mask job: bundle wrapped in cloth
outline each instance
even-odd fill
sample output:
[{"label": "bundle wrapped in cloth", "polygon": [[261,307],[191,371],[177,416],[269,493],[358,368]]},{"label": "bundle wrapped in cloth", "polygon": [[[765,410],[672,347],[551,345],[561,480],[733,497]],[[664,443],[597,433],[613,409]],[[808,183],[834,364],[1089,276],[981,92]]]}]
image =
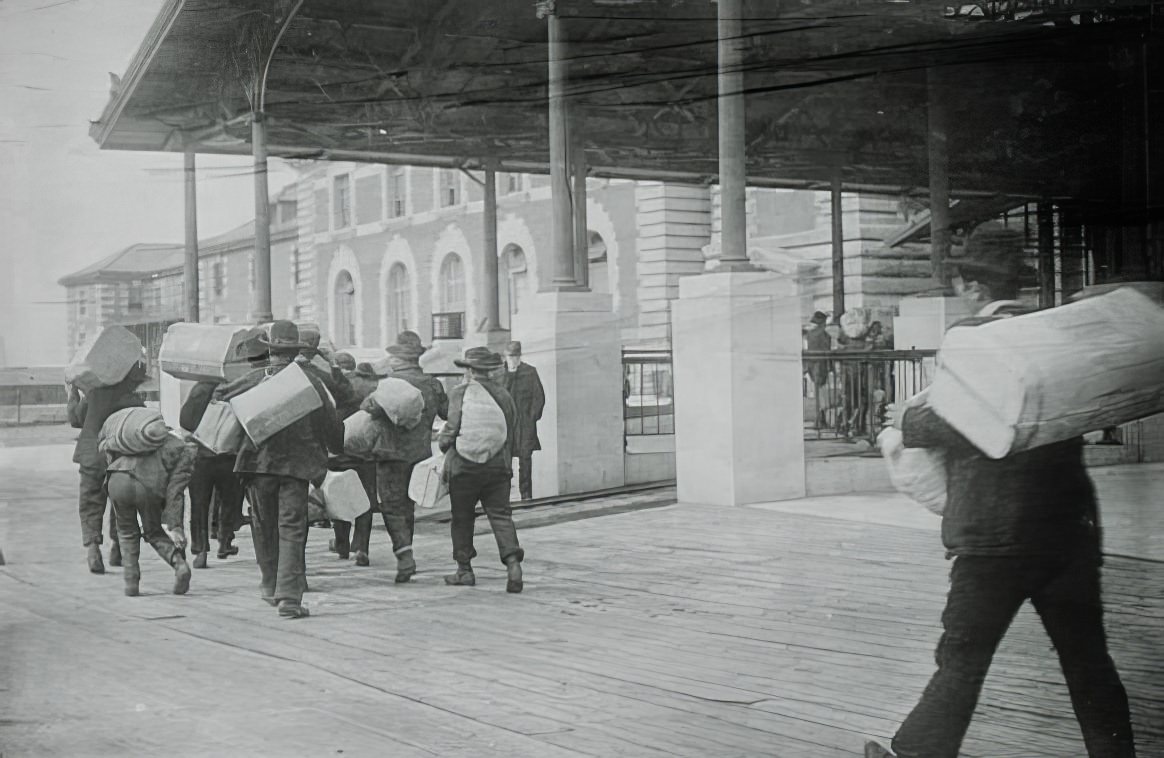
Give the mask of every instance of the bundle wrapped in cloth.
[{"label": "bundle wrapped in cloth", "polygon": [[422,419],[425,405],[423,393],[411,383],[402,379],[390,377],[381,380],[371,397],[384,411],[392,423],[405,429],[411,429],[417,426]]},{"label": "bundle wrapped in cloth", "polygon": [[158,410],[141,407],[133,407],[120,410],[110,415],[103,425],[99,435],[100,440],[99,451],[103,453],[111,453],[119,455],[138,455],[154,451],[164,444],[169,434],[169,429]]},{"label": "bundle wrapped in cloth", "polygon": [[144,348],[139,338],[123,326],[115,325],[104,328],[102,332],[91,339],[79,349],[74,360],[65,368],[65,380],[86,392],[97,388],[116,384],[126,377],[134,365],[144,359]]},{"label": "bundle wrapped in cloth", "polygon": [[168,328],[163,339],[159,355],[159,364],[163,371],[177,378],[196,381],[229,382],[249,372],[253,368],[247,360],[264,349],[255,339],[263,332],[260,328],[192,323],[175,323]]},{"label": "bundle wrapped in cloth", "polygon": [[194,440],[211,452],[218,454],[236,453],[241,447],[244,437],[244,431],[229,403],[216,400],[212,400],[208,405],[198,426],[193,433]]},{"label": "bundle wrapped in cloth", "polygon": [[[902,432],[894,427],[887,427],[877,437],[878,446],[886,462],[891,482],[896,490],[906,495],[936,515],[943,515],[947,500],[947,474],[944,454],[939,450],[905,447]],[[925,390],[904,402],[906,408],[919,407],[925,404],[929,391]]]},{"label": "bundle wrapped in cloth", "polygon": [[464,395],[462,408],[461,425],[454,443],[457,453],[469,460],[478,463],[484,463],[500,452],[506,443],[508,434],[507,424],[503,411],[487,390],[475,381],[470,381]]},{"label": "bundle wrapped in cloth", "polygon": [[408,488],[408,496],[420,507],[430,509],[440,506],[446,508],[450,507],[447,481],[444,476],[443,469],[445,457],[443,454],[434,456],[414,465]]},{"label": "bundle wrapped in cloth", "polygon": [[932,410],[987,456],[996,459],[1164,411],[1164,310],[1135,289],[1125,288],[1062,306],[968,328],[953,327],[947,334],[938,357],[939,368],[927,400]]},{"label": "bundle wrapped in cloth", "polygon": [[323,400],[312,382],[297,364],[291,363],[273,376],[265,379],[254,387],[230,399],[229,403],[236,417],[249,438],[256,446],[261,444],[275,434],[323,406]]},{"label": "bundle wrapped in cloth", "polygon": [[367,493],[364,489],[357,472],[353,470],[341,471],[329,471],[318,489],[319,496],[323,503],[327,518],[351,522],[368,511],[370,507]]},{"label": "bundle wrapped in cloth", "polygon": [[360,410],[343,420],[344,428],[344,454],[365,459],[373,458],[383,434],[383,428],[372,415],[365,411]]}]

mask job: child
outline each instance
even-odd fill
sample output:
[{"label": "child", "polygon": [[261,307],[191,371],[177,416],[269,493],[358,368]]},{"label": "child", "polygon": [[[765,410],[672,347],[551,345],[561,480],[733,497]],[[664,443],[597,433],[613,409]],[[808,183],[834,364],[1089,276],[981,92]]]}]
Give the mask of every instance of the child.
[{"label": "child", "polygon": [[[142,408],[126,410],[113,415],[100,430],[98,449],[107,456],[107,489],[117,517],[118,539],[121,549],[124,568],[125,594],[130,597],[139,595],[140,570],[139,565],[141,535],[175,571],[173,594],[186,594],[192,573],[183,553],[186,541],[182,526],[184,522],[184,492],[192,475],[198,447],[192,442],[185,442],[171,434],[159,413]],[[131,425],[120,416],[129,413],[139,414],[139,423]],[[171,529],[173,540],[163,527],[163,523]]]}]

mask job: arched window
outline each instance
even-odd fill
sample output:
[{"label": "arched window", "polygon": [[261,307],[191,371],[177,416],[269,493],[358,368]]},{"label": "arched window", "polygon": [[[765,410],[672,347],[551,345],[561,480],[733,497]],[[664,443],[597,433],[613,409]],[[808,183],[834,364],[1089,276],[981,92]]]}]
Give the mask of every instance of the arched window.
[{"label": "arched window", "polygon": [[607,246],[601,235],[593,230],[588,230],[589,242],[588,256],[589,266],[589,285],[592,292],[610,294],[610,287],[608,269]]},{"label": "arched window", "polygon": [[512,316],[517,313],[528,295],[526,288],[528,266],[525,254],[522,248],[514,243],[503,248],[499,269],[499,307],[503,328],[510,329]]},{"label": "arched window", "polygon": [[439,301],[442,313],[464,313],[466,309],[465,278],[464,265],[459,255],[450,252],[443,260],[440,270],[440,296]]},{"label": "arched window", "polygon": [[386,299],[385,305],[390,333],[384,337],[389,340],[401,332],[413,328],[409,322],[409,315],[411,311],[411,288],[408,272],[405,266],[400,263],[395,263],[391,268],[388,276],[385,295]]},{"label": "arched window", "polygon": [[356,345],[355,302],[355,286],[351,275],[347,270],[343,270],[337,275],[334,294],[336,323],[333,330],[333,334],[338,343],[336,347],[348,347]]}]

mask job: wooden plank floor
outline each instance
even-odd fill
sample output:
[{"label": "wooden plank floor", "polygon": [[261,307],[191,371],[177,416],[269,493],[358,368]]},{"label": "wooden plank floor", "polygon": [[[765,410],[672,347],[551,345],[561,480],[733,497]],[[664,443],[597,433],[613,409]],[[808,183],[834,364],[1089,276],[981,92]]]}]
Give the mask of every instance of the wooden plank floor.
[{"label": "wooden plank floor", "polygon": [[[948,570],[931,520],[864,512],[886,499],[823,498],[782,507],[729,509],[684,504],[525,529],[527,592],[508,596],[491,537],[480,529],[477,588],[445,588],[440,577],[451,561],[445,525],[424,524],[416,546],[422,572],[412,585],[393,585],[386,534],[373,533],[373,567],[361,569],[326,552],[327,533],[312,529],[308,556],[312,618],[285,622],[257,598],[258,573],[245,531],[241,555],[196,572],[189,596],[168,596],[169,572],[159,559],[143,551],[143,598],[122,597],[120,569],[97,577],[86,573],[75,512],[75,476],[57,447],[0,452],[0,548],[9,562],[0,573],[0,749],[9,756],[548,756],[787,756],[791,758],[858,756],[866,736],[887,737],[911,708],[930,674]],[[1113,653],[1131,697],[1141,756],[1164,756],[1164,573],[1157,541],[1159,518],[1147,528],[1134,516],[1144,487],[1160,493],[1164,470],[1147,468],[1096,477],[1102,491],[1117,492],[1110,517],[1130,557],[1109,558],[1104,574]],[[999,651],[963,754],[984,758],[1085,756],[1053,652],[1033,613],[1025,608]]]}]

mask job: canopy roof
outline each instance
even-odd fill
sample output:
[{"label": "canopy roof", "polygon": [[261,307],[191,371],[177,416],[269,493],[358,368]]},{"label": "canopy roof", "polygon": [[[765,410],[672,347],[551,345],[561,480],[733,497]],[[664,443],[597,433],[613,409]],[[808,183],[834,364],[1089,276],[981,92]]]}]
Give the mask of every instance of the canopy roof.
[{"label": "canopy roof", "polygon": [[[913,192],[927,187],[927,90],[949,109],[950,181],[954,194],[994,193],[1100,201],[1119,197],[1130,143],[1144,145],[1142,103],[1155,107],[1156,56],[1141,56],[1156,40],[1148,31],[1148,0],[1002,0],[946,8],[946,0],[770,0],[747,3],[744,22],[749,182],[770,186],[818,186],[839,175],[847,188]],[[271,62],[265,99],[270,153],[283,156],[541,172],[548,170],[546,26],[530,0],[306,0],[292,18]],[[571,130],[584,143],[593,175],[709,182],[717,172],[716,113],[716,5],[708,0],[557,0],[570,63]],[[291,3],[270,0],[169,0],[91,133],[103,148],[248,153],[251,71],[262,67],[262,52]]]}]

